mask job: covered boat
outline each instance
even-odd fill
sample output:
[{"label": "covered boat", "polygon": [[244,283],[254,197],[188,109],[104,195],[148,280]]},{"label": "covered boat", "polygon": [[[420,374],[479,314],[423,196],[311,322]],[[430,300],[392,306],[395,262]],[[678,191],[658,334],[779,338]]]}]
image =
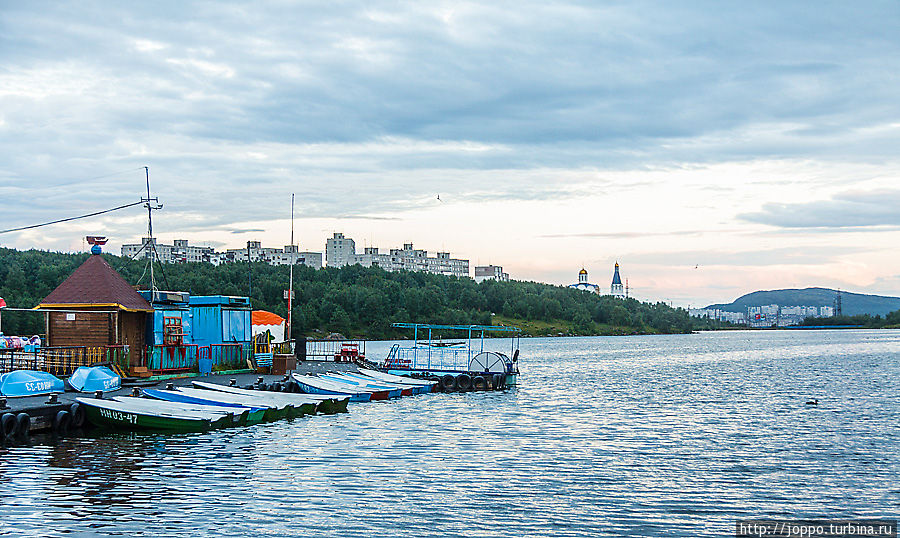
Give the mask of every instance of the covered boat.
[{"label": "covered boat", "polygon": [[373,400],[385,400],[389,398],[389,391],[376,391],[366,390],[346,384],[338,383],[321,377],[310,375],[300,375],[293,372],[292,377],[293,381],[297,383],[302,391],[310,394],[333,395],[339,395],[350,396],[350,401],[359,401],[363,402]]},{"label": "covered boat", "polygon": [[331,414],[339,412],[347,412],[347,405],[350,399],[347,395],[339,395],[295,394],[290,393],[270,392],[244,389],[237,387],[199,381],[193,381],[192,384],[200,389],[225,393],[231,395],[255,398],[271,399],[288,402],[295,406],[316,403],[315,411],[327,414]]},{"label": "covered boat", "polygon": [[65,392],[65,386],[62,380],[46,372],[31,370],[18,370],[0,375],[0,395],[8,397],[22,397]]},{"label": "covered boat", "polygon": [[105,366],[81,366],[75,370],[68,380],[68,384],[77,391],[90,393],[98,391],[112,391],[121,388],[121,377],[109,368]]},{"label": "covered boat", "polygon": [[206,413],[186,410],[175,411],[167,407],[150,407],[143,403],[137,404],[129,402],[79,397],[77,401],[84,406],[87,419],[96,426],[120,429],[139,430],[202,431],[232,425],[233,415],[210,412]]}]

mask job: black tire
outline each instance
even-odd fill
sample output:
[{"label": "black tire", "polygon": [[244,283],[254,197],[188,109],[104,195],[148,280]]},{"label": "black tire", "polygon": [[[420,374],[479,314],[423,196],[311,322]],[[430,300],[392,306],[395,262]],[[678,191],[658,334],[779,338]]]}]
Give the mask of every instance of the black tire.
[{"label": "black tire", "polygon": [[441,379],[441,385],[444,392],[454,392],[456,389],[456,378],[450,374],[445,374]]},{"label": "black tire", "polygon": [[506,375],[504,374],[499,374],[500,378],[499,383],[501,384],[499,385],[501,389],[506,389]]},{"label": "black tire", "polygon": [[272,391],[277,392],[282,392],[283,390],[283,385],[279,382],[277,382],[272,385]]},{"label": "black tire", "polygon": [[468,391],[472,389],[472,378],[467,374],[461,374],[456,377],[456,386],[459,391],[462,392]]},{"label": "black tire", "polygon": [[30,416],[26,413],[22,412],[24,413],[19,413],[16,417],[16,435],[20,437],[24,437],[28,436],[30,430],[31,420]]},{"label": "black tire", "polygon": [[487,382],[484,377],[479,375],[480,376],[475,376],[472,380],[472,385],[474,390],[478,391],[482,391],[487,389]]},{"label": "black tire", "polygon": [[502,375],[498,373],[494,373],[492,377],[492,385],[494,390],[500,390],[503,388],[502,383]]},{"label": "black tire", "polygon": [[15,436],[16,428],[16,417],[11,413],[4,413],[0,419],[0,431],[4,439],[10,439]]},{"label": "black tire", "polygon": [[71,414],[65,410],[60,410],[54,418],[53,425],[53,429],[56,434],[63,436],[68,434],[71,424]]},{"label": "black tire", "polygon": [[71,426],[76,429],[81,428],[84,426],[86,418],[83,406],[77,402],[70,405],[69,412],[71,416]]}]

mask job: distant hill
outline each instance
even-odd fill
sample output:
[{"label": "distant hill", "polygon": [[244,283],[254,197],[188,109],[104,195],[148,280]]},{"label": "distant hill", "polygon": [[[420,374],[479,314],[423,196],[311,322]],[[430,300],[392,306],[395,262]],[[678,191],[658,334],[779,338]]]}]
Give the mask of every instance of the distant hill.
[{"label": "distant hill", "polygon": [[[743,295],[730,304],[717,304],[711,305],[705,308],[717,308],[725,311],[736,312],[745,312],[750,307],[777,304],[783,307],[797,305],[820,306],[832,306],[838,290],[817,288],[758,291]],[[900,310],[900,297],[860,294],[841,291],[842,301],[842,310],[844,315],[853,315],[866,314],[883,316],[890,312]]]}]

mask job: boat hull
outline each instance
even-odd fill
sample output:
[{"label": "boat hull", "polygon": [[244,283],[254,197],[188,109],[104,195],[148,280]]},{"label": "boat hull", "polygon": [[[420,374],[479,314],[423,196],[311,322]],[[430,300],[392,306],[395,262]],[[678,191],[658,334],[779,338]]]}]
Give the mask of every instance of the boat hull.
[{"label": "boat hull", "polygon": [[348,391],[346,392],[340,392],[339,390],[322,388],[314,385],[313,382],[308,383],[303,380],[303,376],[294,376],[293,379],[298,385],[303,392],[310,394],[344,397],[349,397],[349,401],[360,402],[371,401],[373,393],[356,393]]},{"label": "boat hull", "polygon": [[188,432],[206,431],[227,425],[230,420],[226,415],[214,422],[207,419],[201,419],[160,416],[138,411],[133,412],[116,410],[85,404],[85,417],[93,424],[98,427],[116,429],[161,431]]}]

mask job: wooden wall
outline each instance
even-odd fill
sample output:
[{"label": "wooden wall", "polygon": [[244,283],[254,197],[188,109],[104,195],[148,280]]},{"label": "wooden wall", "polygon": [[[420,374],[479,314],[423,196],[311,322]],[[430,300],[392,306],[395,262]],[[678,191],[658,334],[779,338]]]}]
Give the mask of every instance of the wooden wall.
[{"label": "wooden wall", "polygon": [[115,329],[113,323],[114,314],[105,313],[83,312],[70,313],[60,312],[49,312],[48,338],[50,347],[77,346],[85,346],[89,347],[106,346],[115,343]]},{"label": "wooden wall", "polygon": [[57,312],[48,312],[48,347],[80,346],[99,347],[127,344],[129,348],[129,365],[140,366],[143,362],[147,314],[143,312],[127,312],[121,311],[117,314],[90,312],[77,312],[73,313]]}]

